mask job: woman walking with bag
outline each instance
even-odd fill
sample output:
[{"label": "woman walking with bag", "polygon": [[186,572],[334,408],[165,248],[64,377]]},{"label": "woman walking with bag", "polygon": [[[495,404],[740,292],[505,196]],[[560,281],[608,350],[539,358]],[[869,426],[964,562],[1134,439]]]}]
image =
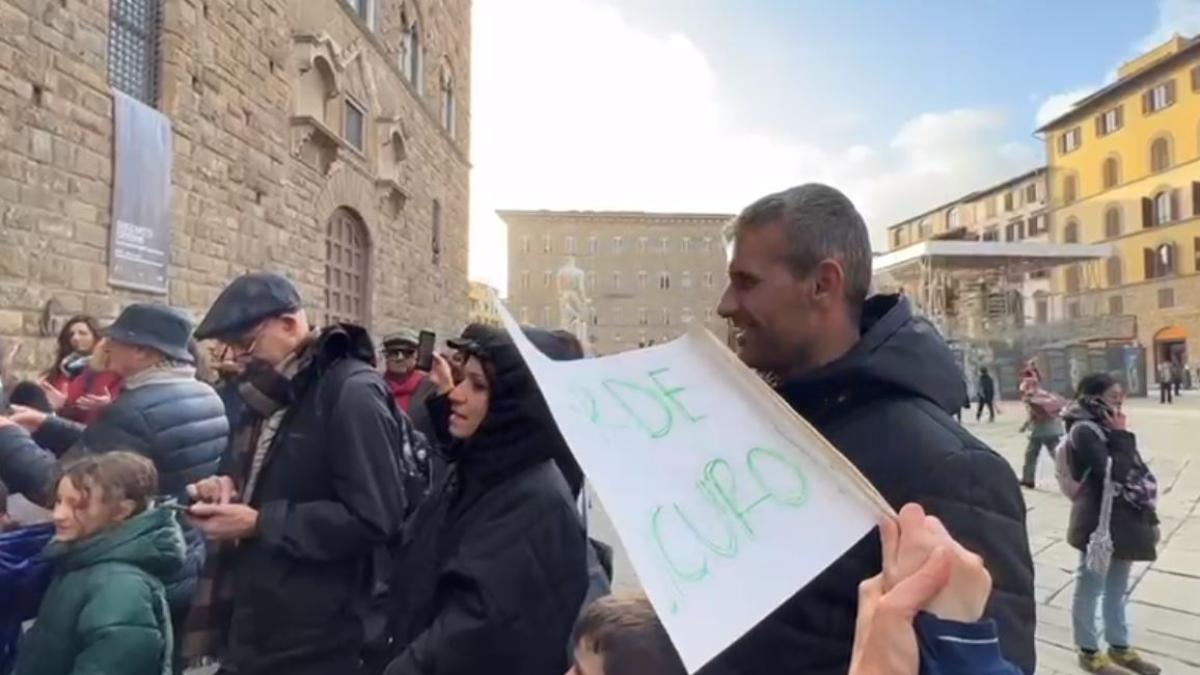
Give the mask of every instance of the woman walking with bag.
[{"label": "woman walking with bag", "polygon": [[[1141,657],[1131,646],[1131,638],[1126,616],[1126,595],[1133,561],[1155,561],[1159,531],[1156,511],[1157,487],[1154,477],[1138,452],[1135,435],[1127,430],[1122,408],[1124,394],[1121,384],[1106,373],[1084,376],[1078,387],[1077,397],[1063,414],[1068,433],[1067,448],[1071,476],[1079,485],[1073,495],[1068,536],[1069,544],[1081,552],[1073,603],[1073,628],[1081,665],[1085,671],[1107,675],[1124,675],[1127,670],[1142,675],[1158,675],[1162,670]],[[1109,648],[1107,654],[1101,652],[1095,614],[1102,595],[1104,636]]]}]

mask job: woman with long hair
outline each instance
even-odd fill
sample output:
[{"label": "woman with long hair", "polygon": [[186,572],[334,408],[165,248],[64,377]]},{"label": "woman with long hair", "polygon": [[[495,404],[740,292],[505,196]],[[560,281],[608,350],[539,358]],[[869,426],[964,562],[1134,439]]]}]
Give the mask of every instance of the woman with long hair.
[{"label": "woman with long hair", "polygon": [[569,488],[554,460],[565,445],[534,380],[509,335],[501,329],[472,327],[458,347],[465,353],[464,378],[449,392],[449,420],[430,411],[435,423],[447,423],[451,442],[444,448],[449,464],[412,520],[394,567],[390,631],[394,648],[383,671],[388,675],[561,675],[567,668],[566,644],[588,587],[585,535]]},{"label": "woman with long hair", "polygon": [[[1121,384],[1105,372],[1082,377],[1074,400],[1063,413],[1068,436],[1063,448],[1072,481],[1064,489],[1072,499],[1068,536],[1069,544],[1080,551],[1080,562],[1076,580],[1072,612],[1074,636],[1079,652],[1079,662],[1085,671],[1107,675],[1122,675],[1129,671],[1143,675],[1158,675],[1162,670],[1141,657],[1131,646],[1131,634],[1126,618],[1126,598],[1133,561],[1155,561],[1159,531],[1156,510],[1157,488],[1155,479],[1138,451],[1136,436],[1128,430],[1123,408],[1125,394]],[[1089,544],[1095,534],[1099,541],[1111,537],[1112,550],[1107,569],[1088,554]],[[1107,654],[1100,652],[1100,634],[1096,626],[1096,610],[1102,596],[1104,637],[1109,647]]]},{"label": "woman with long hair", "polygon": [[78,315],[70,318],[63,326],[57,340],[57,351],[54,363],[43,373],[39,381],[44,390],[51,405],[62,417],[86,424],[91,423],[105,406],[111,402],[120,389],[120,378],[98,366],[93,358],[102,347],[102,334],[96,319],[88,315]]}]

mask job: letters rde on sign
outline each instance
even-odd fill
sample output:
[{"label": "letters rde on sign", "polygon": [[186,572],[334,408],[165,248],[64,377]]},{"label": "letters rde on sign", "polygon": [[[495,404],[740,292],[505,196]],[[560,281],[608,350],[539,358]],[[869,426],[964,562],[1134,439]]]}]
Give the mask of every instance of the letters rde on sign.
[{"label": "letters rde on sign", "polygon": [[501,316],[535,377],[559,427],[614,524],[642,583],[690,672],[699,669],[816,576],[866,534],[890,508],[854,467],[708,332],[697,328],[678,340],[646,349],[582,361],[552,362],[522,335],[511,315],[501,308]]}]

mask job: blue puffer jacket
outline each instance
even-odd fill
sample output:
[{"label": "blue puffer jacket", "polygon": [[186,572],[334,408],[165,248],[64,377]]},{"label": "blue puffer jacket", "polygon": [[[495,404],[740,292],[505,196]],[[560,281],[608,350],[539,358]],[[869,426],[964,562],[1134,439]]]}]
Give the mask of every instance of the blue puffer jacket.
[{"label": "blue puffer jacket", "polygon": [[[177,375],[163,370],[158,376],[140,383],[136,376],[126,381],[125,389],[94,423],[86,427],[60,418],[49,418],[33,436],[33,441],[59,455],[79,443],[87,452],[134,451],[151,459],[158,471],[160,492],[186,502],[186,485],[215,474],[228,440],[229,426],[221,399],[212,387],[182,372]],[[168,581],[168,599],[173,613],[186,611],[205,560],[205,543],[201,534],[181,520],[188,551],[186,563],[178,575]]]}]

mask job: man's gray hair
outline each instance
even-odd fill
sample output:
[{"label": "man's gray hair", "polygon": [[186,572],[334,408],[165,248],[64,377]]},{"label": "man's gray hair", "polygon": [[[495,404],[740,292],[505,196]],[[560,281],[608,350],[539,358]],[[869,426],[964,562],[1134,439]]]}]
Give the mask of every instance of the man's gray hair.
[{"label": "man's gray hair", "polygon": [[872,256],[868,231],[863,219],[849,199],[837,189],[823,184],[809,183],[765,196],[748,206],[725,227],[724,234],[727,241],[732,241],[746,231],[770,225],[781,225],[789,243],[788,255],[797,279],[811,274],[822,260],[831,259],[841,263],[845,279],[847,299],[856,307],[861,306],[870,291],[872,271]]}]

